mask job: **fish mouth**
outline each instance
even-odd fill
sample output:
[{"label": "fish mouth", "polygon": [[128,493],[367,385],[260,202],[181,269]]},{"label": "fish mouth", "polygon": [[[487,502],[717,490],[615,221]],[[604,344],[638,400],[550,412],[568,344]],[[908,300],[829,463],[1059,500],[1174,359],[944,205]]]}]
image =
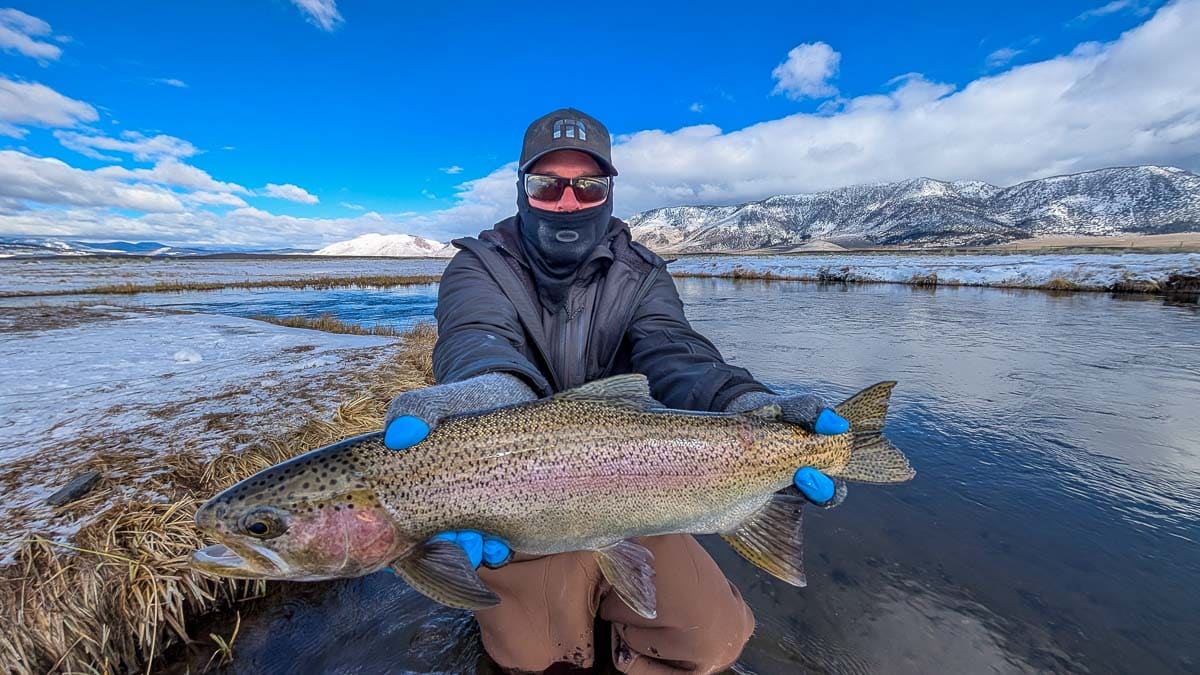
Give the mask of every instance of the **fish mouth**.
[{"label": "fish mouth", "polygon": [[256,544],[236,545],[215,544],[198,550],[193,553],[190,560],[191,566],[196,570],[213,575],[237,578],[257,578],[280,579],[289,578],[289,566],[274,552]]}]

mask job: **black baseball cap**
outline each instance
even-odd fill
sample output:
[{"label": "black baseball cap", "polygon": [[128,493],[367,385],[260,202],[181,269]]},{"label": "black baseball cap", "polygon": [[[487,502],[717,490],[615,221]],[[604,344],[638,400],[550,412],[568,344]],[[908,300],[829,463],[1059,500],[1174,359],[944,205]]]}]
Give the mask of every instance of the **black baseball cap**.
[{"label": "black baseball cap", "polygon": [[596,119],[578,110],[571,108],[563,108],[550,113],[534,121],[525,132],[519,166],[522,172],[527,171],[538,159],[551,152],[563,149],[571,149],[585,152],[593,156],[607,175],[616,176],[617,172],[611,161],[611,140],[608,130]]}]

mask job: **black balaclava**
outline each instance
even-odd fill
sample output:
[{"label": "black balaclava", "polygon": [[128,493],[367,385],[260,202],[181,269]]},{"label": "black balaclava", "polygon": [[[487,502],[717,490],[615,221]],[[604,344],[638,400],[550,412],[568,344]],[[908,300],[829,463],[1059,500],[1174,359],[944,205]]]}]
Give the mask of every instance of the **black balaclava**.
[{"label": "black balaclava", "polygon": [[599,205],[572,212],[554,212],[530,206],[524,185],[525,172],[519,172],[517,202],[522,249],[530,263],[542,302],[551,312],[557,312],[564,305],[582,264],[608,234],[612,212],[612,188],[605,201]]}]

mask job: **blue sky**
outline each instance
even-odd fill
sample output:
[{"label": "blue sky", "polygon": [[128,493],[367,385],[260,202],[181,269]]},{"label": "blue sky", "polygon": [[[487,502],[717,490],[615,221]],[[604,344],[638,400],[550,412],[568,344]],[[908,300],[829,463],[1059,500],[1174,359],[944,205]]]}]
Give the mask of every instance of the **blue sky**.
[{"label": "blue sky", "polygon": [[171,242],[314,245],[369,232],[405,232],[438,238],[476,232],[512,211],[512,168],[523,129],[534,117],[564,104],[580,108],[604,121],[617,138],[617,215],[664,205],[731,202],[919,175],[1009,183],[1048,174],[1130,163],[1169,163],[1196,170],[1200,132],[1187,116],[1200,84],[1175,62],[1200,58],[1185,34],[1200,34],[1197,0],[1160,5],[1152,2],[860,3],[611,3],[537,8],[509,3],[402,3],[317,0],[243,0],[188,3],[12,2],[0,17],[0,234],[148,238]]}]

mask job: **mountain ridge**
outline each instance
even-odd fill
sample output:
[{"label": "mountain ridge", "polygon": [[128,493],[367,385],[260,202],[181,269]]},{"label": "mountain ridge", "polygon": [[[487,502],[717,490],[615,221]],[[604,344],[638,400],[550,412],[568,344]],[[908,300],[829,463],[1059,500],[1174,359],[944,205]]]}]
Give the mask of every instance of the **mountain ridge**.
[{"label": "mountain ridge", "polygon": [[844,247],[903,246],[918,248],[991,245],[1049,235],[1126,235],[1200,231],[1200,176],[1180,168],[1141,165],[1051,176],[1002,187],[979,181],[945,181],[925,177],[837,188],[821,192],[775,195],[756,201],[730,205],[664,207],[636,214],[628,220],[635,239],[656,251],[683,253],[795,248],[821,240]]}]

